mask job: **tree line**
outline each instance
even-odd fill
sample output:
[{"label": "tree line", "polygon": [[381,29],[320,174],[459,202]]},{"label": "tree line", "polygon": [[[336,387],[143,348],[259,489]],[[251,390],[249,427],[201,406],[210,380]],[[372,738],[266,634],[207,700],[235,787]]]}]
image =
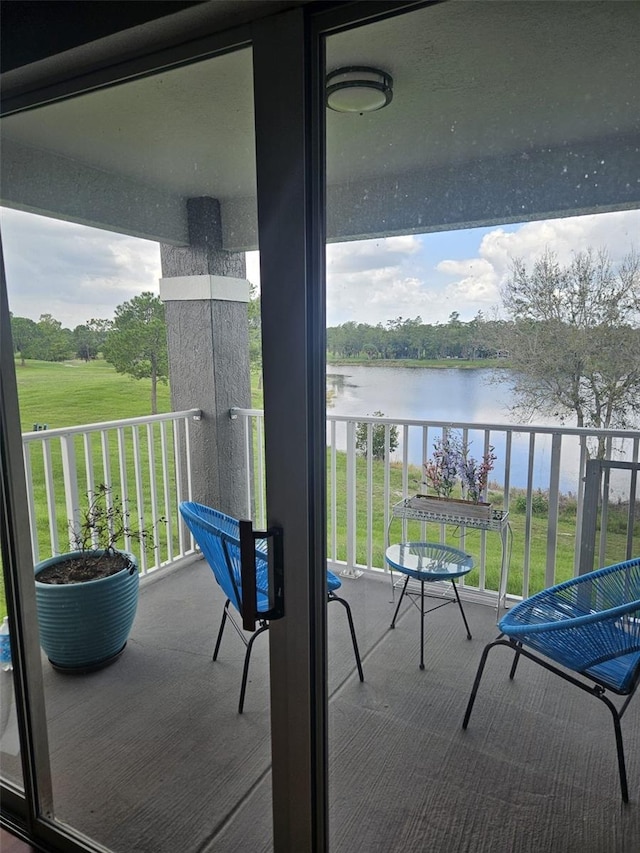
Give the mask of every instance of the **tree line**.
[{"label": "tree line", "polygon": [[349,359],[356,358],[401,360],[406,359],[428,360],[449,358],[474,360],[496,357],[499,321],[486,321],[481,311],[469,322],[461,322],[459,312],[455,311],[450,314],[447,324],[425,324],[420,316],[405,319],[401,316],[384,324],[371,325],[352,321],[327,329],[327,351],[331,357]]},{"label": "tree line", "polygon": [[96,320],[92,319],[85,324],[77,326],[74,330],[66,328],[49,313],[41,314],[37,322],[29,318],[11,315],[11,325],[14,351],[20,357],[23,367],[26,359],[34,359],[57,362],[77,357],[87,361],[96,357],[102,346],[104,339],[104,334],[98,324],[106,330],[110,321]]}]

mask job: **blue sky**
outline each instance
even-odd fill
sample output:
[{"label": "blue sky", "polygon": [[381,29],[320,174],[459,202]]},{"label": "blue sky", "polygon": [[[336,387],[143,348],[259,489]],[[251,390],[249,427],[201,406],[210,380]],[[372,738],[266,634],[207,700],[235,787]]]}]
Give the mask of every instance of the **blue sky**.
[{"label": "blue sky", "polygon": [[[351,320],[373,324],[393,319],[421,316],[424,322],[445,323],[453,310],[466,322],[482,311],[488,317],[500,307],[500,287],[508,277],[512,258],[519,257],[529,264],[547,248],[554,250],[562,263],[570,261],[572,253],[591,247],[608,249],[615,263],[633,248],[640,250],[640,211],[623,211],[512,225],[396,237],[327,246],[327,325],[334,325]],[[7,209],[0,211],[10,307],[14,314],[36,319],[48,312],[71,328],[92,318],[111,318],[117,305],[146,290],[157,292],[161,273],[158,245],[151,242]],[[259,285],[257,252],[247,254],[247,278]]]}]

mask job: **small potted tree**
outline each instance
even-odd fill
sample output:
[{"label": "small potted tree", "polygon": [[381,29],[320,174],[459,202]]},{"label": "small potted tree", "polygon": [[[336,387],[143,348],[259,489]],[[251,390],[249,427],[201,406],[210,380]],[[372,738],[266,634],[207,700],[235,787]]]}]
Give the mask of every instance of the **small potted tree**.
[{"label": "small potted tree", "polygon": [[118,548],[127,537],[144,545],[148,535],[147,531],[130,529],[129,515],[119,498],[112,496],[110,488],[102,483],[88,499],[88,506],[82,513],[78,524],[71,531],[71,540],[76,549],[39,562],[35,567],[36,598],[41,645],[52,665],[60,671],[80,673],[98,669],[115,661],[124,650],[137,610],[139,587],[138,563],[134,555]]}]

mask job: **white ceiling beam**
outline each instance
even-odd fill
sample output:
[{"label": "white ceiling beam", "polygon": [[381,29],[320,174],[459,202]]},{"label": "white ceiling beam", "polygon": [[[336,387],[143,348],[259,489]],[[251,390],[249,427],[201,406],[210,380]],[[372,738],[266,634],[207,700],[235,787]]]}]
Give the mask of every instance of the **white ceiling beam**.
[{"label": "white ceiling beam", "polygon": [[640,207],[640,137],[623,139],[606,139],[554,149],[545,148],[507,156],[486,158],[469,163],[396,174],[388,171],[381,177],[327,187],[327,232],[329,242],[465,228],[505,223],[521,222],[614,210],[635,209]]}]

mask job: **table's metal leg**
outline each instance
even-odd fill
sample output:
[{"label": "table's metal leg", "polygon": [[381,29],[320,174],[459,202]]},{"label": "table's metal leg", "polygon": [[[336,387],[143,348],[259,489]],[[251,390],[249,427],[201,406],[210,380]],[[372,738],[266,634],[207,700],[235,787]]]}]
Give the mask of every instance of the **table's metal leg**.
[{"label": "table's metal leg", "polygon": [[472,640],[472,637],[466,618],[459,595],[458,591],[457,586],[453,580],[451,580],[457,602],[460,610],[467,633],[468,640]]},{"label": "table's metal leg", "polygon": [[390,625],[391,629],[395,628],[395,624],[396,618],[398,614],[409,580],[409,576],[407,574],[402,590],[402,592],[395,610],[392,621]]},{"label": "table's metal leg", "polygon": [[421,613],[420,645],[420,663],[419,667],[422,671],[425,669],[424,660],[424,618],[425,614],[424,607],[424,580],[421,580],[421,605],[420,609]]}]

